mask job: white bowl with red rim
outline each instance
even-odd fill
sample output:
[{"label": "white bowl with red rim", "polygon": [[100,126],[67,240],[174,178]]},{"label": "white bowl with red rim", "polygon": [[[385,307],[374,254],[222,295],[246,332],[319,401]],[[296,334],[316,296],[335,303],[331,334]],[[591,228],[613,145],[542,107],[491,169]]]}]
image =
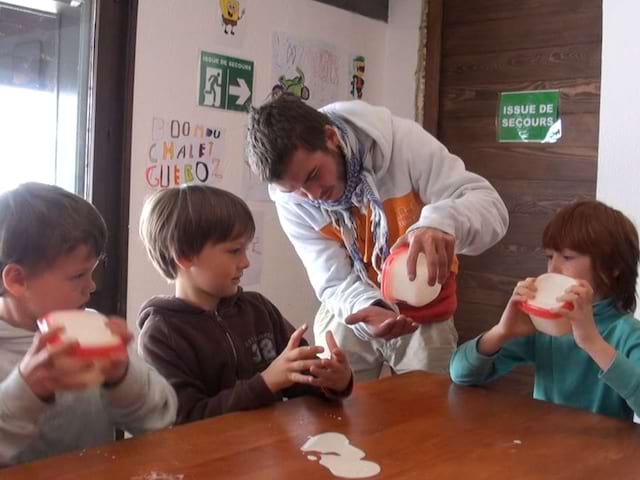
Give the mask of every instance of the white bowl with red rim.
[{"label": "white bowl with red rim", "polygon": [[383,266],[381,276],[381,289],[383,297],[388,301],[392,303],[404,302],[414,307],[421,307],[428,304],[437,298],[442,288],[440,284],[436,282],[433,286],[428,285],[428,267],[425,254],[421,253],[418,256],[416,266],[416,276],[413,282],[409,280],[407,265],[407,259],[409,251],[408,246],[403,246],[390,253]]},{"label": "white bowl with red rim", "polygon": [[571,322],[553,310],[562,307],[569,310],[573,309],[573,304],[566,302],[558,302],[557,298],[563,295],[568,288],[577,284],[577,280],[568,276],[556,273],[546,273],[538,277],[535,281],[537,289],[535,297],[519,304],[520,309],[529,315],[533,324],[537,330],[552,336],[562,336],[571,333]]},{"label": "white bowl with red rim", "polygon": [[45,317],[38,321],[39,330],[44,333],[61,326],[63,330],[49,343],[53,345],[65,342],[75,341],[79,344],[63,357],[56,358],[56,365],[62,368],[71,368],[80,362],[91,362],[94,366],[74,375],[74,380],[88,387],[104,382],[102,367],[111,360],[126,355],[126,346],[121,337],[117,336],[108,328],[106,316],[91,310],[62,310],[49,313]]}]

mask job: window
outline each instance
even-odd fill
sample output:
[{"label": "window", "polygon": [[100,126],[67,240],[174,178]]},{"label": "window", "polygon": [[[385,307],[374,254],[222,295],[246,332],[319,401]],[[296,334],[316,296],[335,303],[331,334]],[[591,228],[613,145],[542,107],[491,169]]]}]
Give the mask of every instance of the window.
[{"label": "window", "polygon": [[90,186],[89,167],[91,163],[91,86],[96,12],[94,0],[0,0],[0,163],[2,170],[0,177],[0,192],[10,189],[25,181],[35,181],[57,185],[86,197]]}]

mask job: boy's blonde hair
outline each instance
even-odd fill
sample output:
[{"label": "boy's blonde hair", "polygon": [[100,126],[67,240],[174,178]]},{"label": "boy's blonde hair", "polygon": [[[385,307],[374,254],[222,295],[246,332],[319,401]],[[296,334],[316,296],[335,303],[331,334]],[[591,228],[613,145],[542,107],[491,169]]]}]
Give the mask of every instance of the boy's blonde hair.
[{"label": "boy's blonde hair", "polygon": [[[7,265],[16,264],[35,272],[52,265],[62,256],[71,252],[77,247],[85,245],[92,249],[98,259],[104,255],[107,237],[107,227],[102,217],[95,207],[82,198],[56,186],[32,182],[23,184],[16,188],[0,195],[0,275]],[[4,283],[0,280],[0,297],[6,293]]]},{"label": "boy's blonde hair", "polygon": [[209,243],[217,244],[245,237],[252,239],[255,233],[255,225],[253,217],[246,203],[234,194],[211,186],[191,184],[157,191],[146,200],[141,216],[139,232],[149,257],[156,268],[167,280],[175,280],[178,272],[177,259],[184,258],[192,258],[200,254],[204,247]]},{"label": "boy's blonde hair", "polygon": [[639,248],[638,232],[632,222],[621,212],[598,201],[580,201],[566,207],[557,212],[545,228],[543,235],[543,247],[557,251],[569,249],[591,257],[595,283],[592,287],[605,296],[613,298],[619,311],[634,312],[636,305],[636,282],[638,274]]}]

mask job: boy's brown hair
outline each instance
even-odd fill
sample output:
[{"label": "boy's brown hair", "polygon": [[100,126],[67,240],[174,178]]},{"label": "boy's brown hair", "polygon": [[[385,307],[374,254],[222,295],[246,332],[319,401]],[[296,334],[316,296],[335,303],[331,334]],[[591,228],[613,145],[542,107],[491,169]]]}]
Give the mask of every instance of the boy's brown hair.
[{"label": "boy's brown hair", "polygon": [[254,219],[246,203],[234,194],[211,186],[191,184],[159,190],[146,200],[141,216],[139,232],[151,261],[159,272],[168,280],[175,280],[178,273],[177,258],[192,258],[200,254],[204,247],[209,243],[217,244],[234,240],[244,237],[253,238],[255,231]]},{"label": "boy's brown hair", "polygon": [[638,274],[639,248],[638,233],[632,222],[621,212],[598,201],[580,201],[561,209],[546,226],[543,235],[543,247],[558,251],[566,248],[591,257],[595,284],[594,288],[603,296],[613,298],[618,309],[624,312],[634,312],[636,305],[636,282]]},{"label": "boy's brown hair", "polygon": [[318,150],[327,151],[327,142],[325,130],[325,126],[332,125],[331,119],[325,114],[308,105],[298,97],[289,93],[284,93],[250,112],[248,122],[246,157],[251,170],[263,181],[272,182],[282,180],[285,175],[293,154],[300,148],[313,152]]},{"label": "boy's brown hair", "polygon": [[[107,227],[102,217],[95,207],[82,198],[56,186],[32,182],[23,184],[12,190],[0,194],[0,275],[8,264],[17,264],[29,270],[33,273],[52,265],[62,256],[72,252],[75,248],[85,245],[92,249],[98,259],[105,254],[107,235]],[[0,297],[6,293],[4,283],[0,280]]]}]

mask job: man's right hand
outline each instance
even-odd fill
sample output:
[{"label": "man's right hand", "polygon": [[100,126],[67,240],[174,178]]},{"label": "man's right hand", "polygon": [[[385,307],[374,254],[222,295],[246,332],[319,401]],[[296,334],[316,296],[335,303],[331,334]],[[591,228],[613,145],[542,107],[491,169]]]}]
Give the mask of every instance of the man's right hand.
[{"label": "man's right hand", "polygon": [[348,316],[344,322],[348,325],[352,325],[363,322],[374,337],[388,340],[415,332],[420,327],[411,319],[403,315],[396,315],[393,311],[377,306],[368,306]]}]

